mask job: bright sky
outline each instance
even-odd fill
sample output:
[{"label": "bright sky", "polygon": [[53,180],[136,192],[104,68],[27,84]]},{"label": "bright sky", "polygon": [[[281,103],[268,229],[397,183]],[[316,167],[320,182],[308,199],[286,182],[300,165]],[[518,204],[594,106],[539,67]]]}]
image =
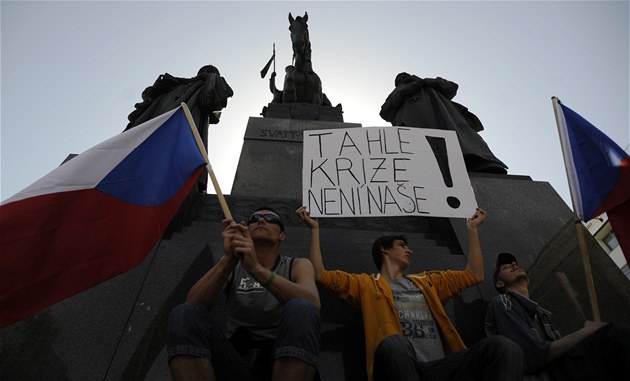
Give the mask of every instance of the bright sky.
[{"label": "bright sky", "polygon": [[571,202],[550,97],[554,96],[594,124],[626,150],[630,136],[629,109],[629,1],[535,1],[293,2],[177,2],[173,1],[97,2],[34,2],[1,0],[1,195],[3,201],[57,167],[69,153],[79,153],[123,131],[142,91],[164,72],[181,77],[192,77],[207,63],[217,67],[235,92],[218,125],[210,126],[208,152],[223,193],[230,193],[248,119],[257,116],[271,99],[267,79],[261,79],[259,72],[272,54],[272,43],[276,43],[278,82],[280,88],[284,67],[292,62],[287,16],[290,11],[295,16],[309,14],[313,67],[322,80],[324,91],[333,104],[342,103],[345,121],[370,126],[388,126],[379,116],[380,107],[393,88],[394,76],[403,71],[422,77],[443,77],[460,85],[455,101],[468,107],[485,125],[481,135],[496,156],[509,166],[509,174],[530,176],[536,181],[549,182],[569,206]]}]

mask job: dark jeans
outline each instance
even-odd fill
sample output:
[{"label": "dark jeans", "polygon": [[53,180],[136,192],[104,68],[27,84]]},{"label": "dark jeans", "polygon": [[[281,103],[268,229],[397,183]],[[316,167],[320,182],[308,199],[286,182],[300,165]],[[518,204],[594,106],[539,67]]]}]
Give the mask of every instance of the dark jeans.
[{"label": "dark jeans", "polygon": [[550,377],[554,380],[596,381],[603,380],[630,380],[630,327],[614,323],[609,323],[587,337],[546,367]]},{"label": "dark jeans", "polygon": [[313,304],[301,299],[293,299],[285,304],[275,341],[255,342],[235,333],[234,341],[226,338],[214,318],[203,304],[194,302],[184,303],[174,308],[169,316],[167,349],[169,362],[174,356],[185,355],[206,358],[212,362],[218,380],[270,380],[274,360],[283,357],[291,357],[299,359],[316,367],[319,350],[319,332],[321,321],[320,315]]},{"label": "dark jeans", "polygon": [[422,362],[416,359],[412,344],[401,335],[394,335],[388,337],[379,344],[375,353],[374,362],[374,379],[378,381],[387,380],[429,380],[433,381],[442,380],[495,380],[499,381],[522,380],[523,374],[523,353],[519,346],[507,338],[500,336],[492,336],[481,341],[469,348],[450,355],[442,359],[429,362]]}]

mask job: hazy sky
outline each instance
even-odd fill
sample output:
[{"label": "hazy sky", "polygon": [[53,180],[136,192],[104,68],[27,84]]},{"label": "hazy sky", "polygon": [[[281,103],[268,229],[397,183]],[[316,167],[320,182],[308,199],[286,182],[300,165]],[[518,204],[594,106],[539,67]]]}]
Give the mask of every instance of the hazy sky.
[{"label": "hazy sky", "polygon": [[629,1],[539,1],[291,2],[177,2],[157,1],[91,2],[33,2],[1,1],[1,197],[3,201],[54,169],[71,153],[79,153],[123,131],[135,103],[141,102],[141,92],[165,72],[181,77],[193,77],[204,64],[216,65],[235,92],[219,123],[210,127],[208,152],[223,192],[230,193],[248,118],[259,117],[262,109],[271,99],[267,81],[258,74],[271,55],[274,41],[277,55],[276,68],[280,79],[292,59],[287,17],[289,12],[296,16],[308,11],[313,67],[322,80],[324,91],[333,104],[342,103],[345,121],[370,126],[388,126],[379,116],[380,107],[392,89],[395,75],[403,71],[422,77],[442,77],[460,84],[454,100],[468,107],[485,125],[481,135],[496,156],[507,164],[509,174],[531,176],[534,181],[549,182],[566,202],[571,205],[551,101],[553,95],[594,124],[625,149],[629,141]]}]

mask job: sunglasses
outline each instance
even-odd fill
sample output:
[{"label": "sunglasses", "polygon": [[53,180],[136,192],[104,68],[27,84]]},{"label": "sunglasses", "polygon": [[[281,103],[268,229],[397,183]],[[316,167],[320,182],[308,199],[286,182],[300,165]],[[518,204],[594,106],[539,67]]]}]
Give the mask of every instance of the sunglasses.
[{"label": "sunglasses", "polygon": [[260,219],[264,219],[265,221],[269,223],[273,223],[279,225],[284,231],[284,226],[282,222],[278,216],[274,214],[268,213],[263,214],[259,213],[256,213],[252,215],[248,221],[248,225],[258,222]]}]

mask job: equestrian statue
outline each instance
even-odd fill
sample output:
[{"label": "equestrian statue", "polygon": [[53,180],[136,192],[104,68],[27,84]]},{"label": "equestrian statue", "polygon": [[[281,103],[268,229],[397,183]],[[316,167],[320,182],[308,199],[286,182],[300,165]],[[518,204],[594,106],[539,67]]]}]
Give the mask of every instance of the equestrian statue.
[{"label": "equestrian statue", "polygon": [[[271,75],[270,82],[270,90],[273,95],[272,105],[282,103],[287,104],[298,103],[332,107],[331,103],[322,91],[322,83],[318,75],[313,71],[311,59],[311,43],[309,38],[308,21],[308,14],[306,11],[303,17],[299,16],[294,18],[290,12],[288,17],[289,23],[289,28],[293,51],[293,65],[286,66],[285,71],[284,85],[282,90],[277,89],[275,83],[276,74],[274,61],[274,70]],[[275,51],[274,54],[261,73],[264,78],[271,62],[275,59]],[[335,107],[341,108],[340,104]]]}]

